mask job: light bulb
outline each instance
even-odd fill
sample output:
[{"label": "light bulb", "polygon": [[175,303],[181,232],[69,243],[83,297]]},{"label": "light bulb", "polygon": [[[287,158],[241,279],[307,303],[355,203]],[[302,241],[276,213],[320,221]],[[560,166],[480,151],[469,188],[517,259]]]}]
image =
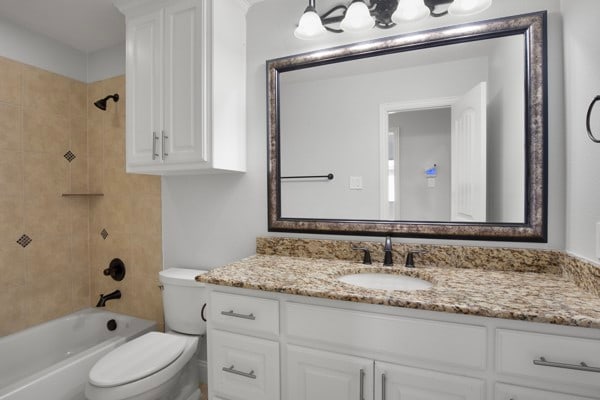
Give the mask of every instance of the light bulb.
[{"label": "light bulb", "polygon": [[417,21],[423,19],[430,15],[430,9],[425,5],[423,0],[399,0],[398,5],[395,11],[392,15],[392,21],[397,24],[402,23],[400,22]]},{"label": "light bulb", "polygon": [[462,16],[466,16],[476,14],[485,10],[491,6],[493,0],[455,0],[449,7],[447,12],[451,15]]},{"label": "light bulb", "polygon": [[340,24],[340,28],[345,31],[355,32],[364,31],[373,28],[375,24],[375,20],[371,15],[369,9],[363,1],[355,1],[348,7],[344,18]]},{"label": "light bulb", "polygon": [[326,33],[326,29],[325,29],[319,16],[314,10],[307,9],[300,19],[299,22],[298,27],[295,29],[294,34],[297,38],[304,40],[309,40],[318,38]]}]

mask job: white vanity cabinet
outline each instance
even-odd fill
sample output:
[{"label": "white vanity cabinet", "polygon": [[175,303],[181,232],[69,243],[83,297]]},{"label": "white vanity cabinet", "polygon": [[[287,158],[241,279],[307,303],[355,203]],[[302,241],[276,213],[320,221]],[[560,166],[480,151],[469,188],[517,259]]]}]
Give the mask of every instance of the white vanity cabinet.
[{"label": "white vanity cabinet", "polygon": [[245,77],[246,71],[245,16],[248,6],[243,0],[116,0],[116,5],[126,16],[126,172],[164,175],[223,171],[245,171]]},{"label": "white vanity cabinet", "polygon": [[[209,399],[240,400],[261,398],[267,400],[539,400],[600,400],[600,374],[593,369],[600,366],[600,330],[400,308],[209,285],[210,296],[208,325]],[[545,366],[535,362],[543,359],[551,363]],[[239,374],[223,371],[233,366]],[[590,366],[590,370],[570,369],[582,366]],[[251,371],[257,378],[247,378]],[[261,382],[261,376],[269,377]]]}]

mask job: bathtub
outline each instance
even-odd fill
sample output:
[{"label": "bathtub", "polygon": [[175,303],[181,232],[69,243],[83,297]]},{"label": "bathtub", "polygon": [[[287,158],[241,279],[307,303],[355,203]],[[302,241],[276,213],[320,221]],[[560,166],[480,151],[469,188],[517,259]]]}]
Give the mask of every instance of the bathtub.
[{"label": "bathtub", "polygon": [[[95,308],[88,308],[7,336],[0,338],[0,400],[85,400],[84,389],[89,371],[96,361],[109,351],[127,341],[157,328],[155,322],[118,314]],[[116,320],[116,328],[112,331],[108,329],[107,324],[110,320]]]}]

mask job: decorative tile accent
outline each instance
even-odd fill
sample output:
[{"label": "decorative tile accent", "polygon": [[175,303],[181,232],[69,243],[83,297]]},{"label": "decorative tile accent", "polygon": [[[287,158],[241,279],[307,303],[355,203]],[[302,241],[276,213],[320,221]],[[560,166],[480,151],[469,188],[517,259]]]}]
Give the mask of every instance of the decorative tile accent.
[{"label": "decorative tile accent", "polygon": [[105,230],[107,229],[102,229],[102,232],[101,230],[100,234],[105,241],[108,236],[109,235],[107,231]]},{"label": "decorative tile accent", "polygon": [[32,240],[28,235],[24,234],[16,241],[16,242],[24,248],[28,246],[32,241]]},{"label": "decorative tile accent", "polygon": [[70,162],[72,162],[76,157],[76,155],[69,150],[68,152],[64,154],[64,157]]}]

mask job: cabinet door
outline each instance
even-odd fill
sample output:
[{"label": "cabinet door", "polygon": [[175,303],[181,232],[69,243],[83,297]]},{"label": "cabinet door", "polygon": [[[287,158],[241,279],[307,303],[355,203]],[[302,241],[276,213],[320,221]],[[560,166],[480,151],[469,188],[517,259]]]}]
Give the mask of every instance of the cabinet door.
[{"label": "cabinet door", "polygon": [[551,392],[528,388],[504,384],[496,384],[494,400],[593,400],[586,397],[582,397],[562,394],[562,393]]},{"label": "cabinet door", "polygon": [[292,345],[287,345],[287,400],[373,400],[373,361],[366,359],[311,349]]},{"label": "cabinet door", "polygon": [[388,400],[485,400],[485,386],[483,380],[459,376],[380,362],[375,362],[375,399]]},{"label": "cabinet door", "polygon": [[206,1],[190,0],[182,0],[165,8],[165,66],[164,127],[161,133],[161,142],[163,146],[161,157],[169,164],[178,163],[207,162],[207,148],[204,125],[206,119],[204,113],[204,73],[206,69],[204,65],[205,30],[209,28],[202,23]]},{"label": "cabinet door", "polygon": [[127,23],[127,60],[126,64],[127,106],[126,122],[127,126],[127,170],[134,172],[136,166],[147,166],[161,163],[160,150],[160,137],[162,122],[161,86],[163,50],[162,46],[163,28],[163,11],[158,11],[141,17],[129,19]]},{"label": "cabinet door", "polygon": [[280,396],[279,375],[279,343],[272,341],[211,329],[208,333],[209,347],[209,364],[211,380],[209,384],[209,390],[225,398],[235,400],[278,400]]}]

